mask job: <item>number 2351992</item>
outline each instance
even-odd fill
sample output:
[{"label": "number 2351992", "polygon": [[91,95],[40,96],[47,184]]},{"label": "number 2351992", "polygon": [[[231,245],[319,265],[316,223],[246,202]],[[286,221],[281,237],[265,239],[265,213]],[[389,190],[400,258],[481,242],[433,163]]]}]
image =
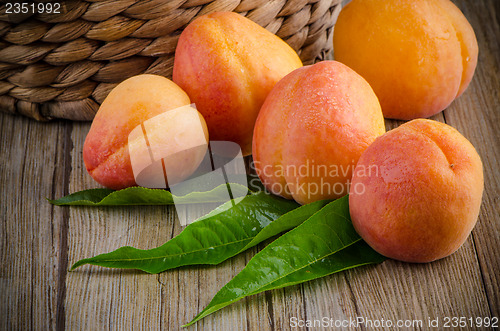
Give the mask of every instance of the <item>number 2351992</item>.
[{"label": "number 2351992", "polygon": [[5,3],[5,13],[8,14],[61,14],[61,3],[55,3],[47,2],[43,3],[25,2],[14,2],[12,3]]}]

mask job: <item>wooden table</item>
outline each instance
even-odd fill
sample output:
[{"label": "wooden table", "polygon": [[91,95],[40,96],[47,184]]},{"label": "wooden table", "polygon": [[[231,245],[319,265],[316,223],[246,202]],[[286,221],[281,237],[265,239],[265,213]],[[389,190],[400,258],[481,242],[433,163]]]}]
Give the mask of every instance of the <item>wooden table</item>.
[{"label": "wooden table", "polygon": [[[42,124],[26,118],[2,114],[0,118],[0,219],[0,330],[53,329],[89,330],[112,329],[178,329],[205,307],[216,292],[244,267],[246,263],[262,246],[250,250],[215,267],[189,267],[153,275],[131,270],[115,270],[86,266],[68,273],[69,266],[79,259],[110,251],[126,244],[145,249],[159,246],[182,231],[172,207],[131,207],[121,208],[53,207],[44,198],[55,198],[73,192],[98,186],[86,172],[82,159],[82,146],[90,124],[61,121]],[[499,80],[500,56],[500,1],[496,0],[456,1],[475,29],[480,49],[478,66],[473,80],[467,91],[446,110],[433,118],[454,126],[474,144],[483,160],[485,175],[485,191],[478,223],[463,247],[450,257],[430,264],[412,264],[390,261],[337,274],[296,286],[260,294],[240,301],[204,319],[188,330],[288,330],[292,316],[300,320],[328,318],[347,320],[361,316],[373,320],[422,320],[425,330],[429,319],[439,318],[442,326],[445,317],[500,317],[500,84]],[[388,129],[397,126],[399,122],[387,121]]]}]

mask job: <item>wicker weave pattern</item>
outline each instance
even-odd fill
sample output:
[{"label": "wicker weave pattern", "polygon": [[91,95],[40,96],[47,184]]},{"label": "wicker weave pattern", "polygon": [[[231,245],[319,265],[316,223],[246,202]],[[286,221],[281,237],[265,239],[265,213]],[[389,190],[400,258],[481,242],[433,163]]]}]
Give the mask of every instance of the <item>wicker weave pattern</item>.
[{"label": "wicker weave pattern", "polygon": [[22,114],[40,120],[63,118],[75,120],[91,120],[104,98],[116,84],[129,77],[142,73],[150,73],[171,77],[176,44],[183,27],[198,16],[215,11],[234,11],[247,17],[279,36],[297,51],[306,65],[325,58],[332,47],[331,37],[334,23],[340,9],[339,0],[144,0],[88,0],[84,1],[64,1],[61,14],[5,15],[5,5],[0,6],[0,111]]}]

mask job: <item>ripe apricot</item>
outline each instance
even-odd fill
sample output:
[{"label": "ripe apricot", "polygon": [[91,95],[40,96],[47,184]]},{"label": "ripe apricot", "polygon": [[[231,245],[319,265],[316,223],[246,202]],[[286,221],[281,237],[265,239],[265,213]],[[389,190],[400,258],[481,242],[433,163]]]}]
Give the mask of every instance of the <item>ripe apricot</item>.
[{"label": "ripe apricot", "polygon": [[457,7],[448,0],[353,0],[343,8],[336,23],[334,35],[334,45],[335,59],[349,66],[361,75],[369,82],[379,99],[385,117],[406,120],[429,117],[443,110],[466,89],[471,80],[477,63],[478,47],[474,32],[468,21]]},{"label": "ripe apricot", "polygon": [[457,250],[465,241],[477,221],[483,190],[483,175],[481,159],[471,143],[455,129],[443,123],[422,119],[417,119],[402,125],[378,138],[368,147],[359,160],[353,176],[349,199],[351,217],[355,228],[360,235],[370,246],[383,255],[395,259],[410,262],[429,262],[448,256]]},{"label": "ripe apricot", "polygon": [[377,137],[385,132],[384,120],[379,103],[373,91],[367,82],[347,66],[335,61],[323,61],[311,66],[306,66],[294,71],[279,81],[269,94],[259,114],[254,130],[253,155],[256,171],[266,188],[272,193],[293,199],[302,204],[324,199],[335,199],[348,193],[348,186],[354,167],[362,153]]},{"label": "ripe apricot", "polygon": [[212,140],[232,141],[238,143],[242,149],[243,155],[251,154],[253,127],[259,111],[267,95],[275,84],[284,76],[302,65],[297,53],[281,39],[250,20],[238,14],[230,12],[220,12],[202,16],[196,19],[186,27],[180,36],[175,55],[173,75],[173,81],[183,88],[206,120]]},{"label": "ripe apricot", "polygon": [[[83,157],[87,170],[92,177],[103,186],[113,189],[120,189],[137,185],[132,168],[129,151],[129,133],[143,122],[167,111],[191,104],[190,100],[186,93],[174,83],[167,78],[155,75],[144,74],[132,77],[122,82],[113,89],[101,105],[94,119],[84,144],[83,151]],[[176,142],[171,133],[174,132],[177,136],[184,132],[183,138],[187,143],[195,133],[188,124],[187,120],[193,121],[193,117],[175,113],[170,122],[160,127],[153,122],[148,133],[150,143],[157,142],[160,151],[181,151],[179,145],[183,142]],[[195,170],[203,156],[196,154],[182,155],[186,159],[179,166],[183,171],[182,177]],[[140,151],[141,145],[135,140],[130,140],[135,154],[144,156],[144,160],[136,160],[140,162],[150,162],[149,152],[144,145]],[[198,112],[199,117],[195,117],[196,124],[201,126],[208,141],[208,134],[205,122]]]}]

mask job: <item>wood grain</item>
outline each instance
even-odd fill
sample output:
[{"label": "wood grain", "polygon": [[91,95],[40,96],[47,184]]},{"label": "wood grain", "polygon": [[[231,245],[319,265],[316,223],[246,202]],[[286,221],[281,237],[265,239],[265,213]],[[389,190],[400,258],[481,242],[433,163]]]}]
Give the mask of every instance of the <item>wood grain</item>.
[{"label": "wood grain", "polygon": [[[0,113],[0,330],[123,330],[134,329],[177,330],[207,305],[216,292],[245,266],[249,259],[265,245],[260,245],[217,266],[185,267],[155,275],[134,271],[85,266],[69,273],[68,268],[79,259],[110,251],[124,245],[150,249],[162,244],[182,231],[172,207],[132,207],[120,208],[52,207],[44,198],[56,198],[71,192],[98,186],[85,171],[82,158],[82,146],[90,124],[65,122],[43,123]],[[432,118],[452,125],[471,141],[482,157],[485,176],[485,191],[478,223],[463,247],[450,257],[430,264],[412,264],[390,261],[337,274],[303,284],[261,294],[244,299],[209,316],[187,330],[304,330],[313,328],[291,328],[290,318],[347,320],[361,316],[373,320],[422,320],[423,326],[415,325],[409,329],[427,329],[428,319],[456,316],[500,316],[500,169],[500,30],[498,22],[500,2],[493,0],[477,1],[455,0],[474,27],[480,47],[478,68],[470,86],[448,109]],[[387,120],[387,130],[396,127],[404,122]]]},{"label": "wood grain", "polygon": [[470,140],[480,155],[483,163],[485,190],[483,194],[483,202],[478,222],[472,234],[472,240],[474,244],[489,305],[491,315],[500,317],[500,259],[498,255],[500,248],[500,76],[500,27],[499,23],[500,13],[500,1],[470,1],[460,0],[455,3],[465,14],[475,31],[479,46],[479,54],[478,65],[473,79],[467,90],[445,112],[446,122],[454,127]]},{"label": "wood grain", "polygon": [[72,125],[68,123],[55,123],[47,124],[9,115],[0,115],[0,218],[1,222],[0,243],[0,329],[5,330],[52,329],[64,321],[64,304],[63,300],[65,289],[63,285],[67,259],[66,232],[67,210],[55,208],[46,202],[45,197],[57,196],[66,194],[65,178],[70,168],[66,156],[71,141],[68,136]]},{"label": "wood grain", "polygon": [[[72,330],[109,329],[126,329],[132,326],[158,330],[160,325],[158,311],[161,304],[160,287],[155,276],[138,272],[84,267],[68,273],[66,281],[67,294],[65,303],[66,307],[66,327]],[[90,256],[110,251],[125,245],[131,245],[141,248],[156,247],[167,240],[173,224],[172,211],[165,207],[138,207],[116,208],[71,208],[69,215],[68,247],[70,264],[85,256]],[[89,123],[75,123],[71,138],[75,144],[71,154],[72,169],[69,186],[71,192],[97,186],[84,169],[82,157],[83,142],[89,127]]]}]

